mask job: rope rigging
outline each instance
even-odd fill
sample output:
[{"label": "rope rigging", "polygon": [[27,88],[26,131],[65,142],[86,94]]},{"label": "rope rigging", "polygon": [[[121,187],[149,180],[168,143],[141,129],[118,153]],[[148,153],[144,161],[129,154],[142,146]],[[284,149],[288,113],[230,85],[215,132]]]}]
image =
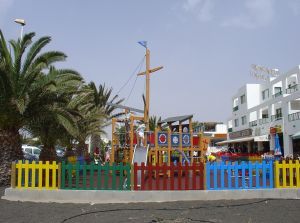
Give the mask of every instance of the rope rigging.
[{"label": "rope rigging", "polygon": [[145,57],[144,55],[142,59],[140,62],[134,70],[133,72],[125,83],[119,90],[116,95],[120,95],[119,94],[129,82],[132,78],[135,74],[136,75],[138,69],[141,69],[142,64],[144,63]]}]

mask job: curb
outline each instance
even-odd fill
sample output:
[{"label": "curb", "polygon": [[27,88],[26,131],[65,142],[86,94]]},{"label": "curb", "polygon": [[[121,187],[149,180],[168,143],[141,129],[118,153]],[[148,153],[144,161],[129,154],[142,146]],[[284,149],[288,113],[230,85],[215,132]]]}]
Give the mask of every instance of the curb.
[{"label": "curb", "polygon": [[205,190],[191,191],[193,190],[185,191],[118,191],[84,190],[49,190],[27,189],[21,189],[7,188],[5,190],[5,194],[2,199],[13,201],[45,202],[66,203],[90,203],[94,204],[107,203],[126,203],[149,202],[161,202],[184,201],[191,201],[200,200],[204,201],[221,200],[259,199],[300,199],[300,189],[271,189],[249,190]]}]

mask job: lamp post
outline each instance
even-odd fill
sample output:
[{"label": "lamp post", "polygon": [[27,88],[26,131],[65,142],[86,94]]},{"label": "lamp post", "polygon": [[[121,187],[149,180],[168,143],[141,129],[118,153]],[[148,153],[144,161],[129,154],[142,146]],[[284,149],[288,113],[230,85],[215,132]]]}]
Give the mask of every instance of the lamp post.
[{"label": "lamp post", "polygon": [[13,21],[21,25],[20,39],[21,38],[22,40],[23,35],[23,31],[24,27],[26,24],[25,20],[23,19],[16,19]]}]

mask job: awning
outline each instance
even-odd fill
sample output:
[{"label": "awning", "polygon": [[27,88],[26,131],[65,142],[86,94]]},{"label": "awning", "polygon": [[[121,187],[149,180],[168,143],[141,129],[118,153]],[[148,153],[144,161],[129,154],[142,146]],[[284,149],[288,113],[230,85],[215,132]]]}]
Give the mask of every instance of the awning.
[{"label": "awning", "polygon": [[297,140],[295,139],[300,139],[300,132],[298,132],[291,136],[292,137],[292,139]]},{"label": "awning", "polygon": [[269,141],[269,136],[267,135],[264,135],[260,136],[255,136],[254,139],[255,142],[262,141]]},{"label": "awning", "polygon": [[227,140],[216,143],[218,145],[228,144],[230,143],[241,142],[250,141],[254,140],[255,137],[246,137],[242,138],[235,139],[229,140]]}]

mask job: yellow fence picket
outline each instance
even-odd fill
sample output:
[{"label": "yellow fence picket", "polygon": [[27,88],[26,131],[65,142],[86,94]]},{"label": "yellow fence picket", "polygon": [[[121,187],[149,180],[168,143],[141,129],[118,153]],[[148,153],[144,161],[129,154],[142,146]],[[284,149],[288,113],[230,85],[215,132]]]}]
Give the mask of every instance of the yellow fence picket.
[{"label": "yellow fence picket", "polygon": [[45,170],[46,168],[46,178],[45,176],[46,180],[46,186],[45,184],[46,189],[49,189],[49,161],[46,161]]},{"label": "yellow fence picket", "polygon": [[293,161],[291,160],[287,163],[284,161],[281,162],[283,163],[279,163],[277,160],[275,163],[275,173],[274,171],[275,177],[275,187],[278,188],[300,188],[300,165],[298,159],[297,161]]},{"label": "yellow fence picket", "polygon": [[51,164],[52,179],[52,189],[55,189],[57,187],[56,184],[56,173],[57,167],[56,169],[57,164],[56,166],[56,161],[52,161],[54,162]]},{"label": "yellow fence picket", "polygon": [[16,163],[12,162],[11,185],[12,187],[23,188],[28,188],[32,189],[36,188],[41,189],[58,189],[57,182],[57,177],[60,177],[60,174],[57,174],[57,171],[59,171],[59,165],[54,161],[50,164],[48,160],[44,165],[40,160],[37,164],[34,160],[31,164],[26,160],[24,164],[21,159]]},{"label": "yellow fence picket", "polygon": [[41,189],[42,189],[43,181],[43,166],[42,161],[39,161],[38,167],[39,171],[38,184],[38,188]]},{"label": "yellow fence picket", "polygon": [[296,187],[299,188],[300,188],[300,173],[299,168],[300,170],[299,160],[297,160],[296,163]]},{"label": "yellow fence picket", "polygon": [[19,160],[16,166],[16,167],[18,170],[18,177],[17,188],[21,188],[22,186],[22,160]]},{"label": "yellow fence picket", "polygon": [[31,165],[32,173],[31,183],[32,181],[31,186],[31,188],[35,188],[35,182],[36,184],[35,179],[36,168],[35,170],[36,164],[34,160]]},{"label": "yellow fence picket", "polygon": [[24,187],[27,188],[28,188],[28,184],[29,178],[28,180],[29,176],[29,163],[27,159],[25,162],[25,164],[23,164],[25,172],[25,177],[24,181],[25,181]]}]

